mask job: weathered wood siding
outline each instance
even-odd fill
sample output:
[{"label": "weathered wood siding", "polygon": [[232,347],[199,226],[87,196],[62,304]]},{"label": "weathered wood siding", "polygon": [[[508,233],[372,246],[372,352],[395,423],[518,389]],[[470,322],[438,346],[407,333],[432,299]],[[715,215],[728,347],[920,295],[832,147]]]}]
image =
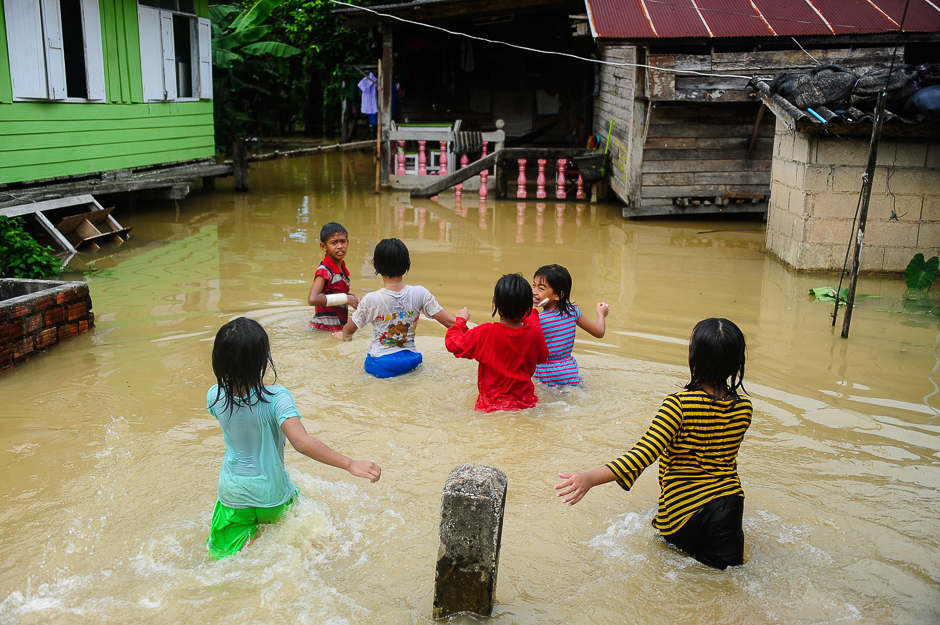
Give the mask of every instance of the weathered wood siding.
[{"label": "weathered wood siding", "polygon": [[[138,28],[137,5],[136,0],[100,0],[107,103],[69,102],[13,102],[3,8],[0,2],[0,184],[12,183],[210,157],[214,154],[213,106],[211,101],[143,103],[143,96]],[[197,15],[208,16],[208,0],[196,0]]]},{"label": "weathered wood siding", "polygon": [[774,116],[768,113],[763,116],[753,150],[748,151],[760,105],[755,103],[723,104],[659,104],[652,109],[643,155],[639,208],[674,205],[676,198],[695,198],[700,199],[720,197],[727,193],[759,194],[769,198],[774,135]]}]

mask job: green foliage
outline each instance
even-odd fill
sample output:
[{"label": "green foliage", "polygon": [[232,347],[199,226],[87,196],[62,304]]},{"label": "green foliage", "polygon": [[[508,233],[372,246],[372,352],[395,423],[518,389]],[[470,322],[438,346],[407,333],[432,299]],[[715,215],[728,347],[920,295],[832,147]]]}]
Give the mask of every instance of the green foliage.
[{"label": "green foliage", "polygon": [[322,125],[325,111],[339,115],[338,106],[331,106],[342,98],[344,90],[357,83],[361,76],[343,66],[370,62],[369,42],[367,34],[343,30],[339,19],[332,11],[337,7],[327,0],[227,0],[228,4],[212,4],[209,9],[213,32],[214,93],[217,146],[226,150],[237,136],[281,135],[302,124],[309,133]]},{"label": "green foliage", "polygon": [[284,82],[289,83],[289,69],[285,64],[285,60],[300,54],[301,50],[286,43],[269,38],[275,30],[274,26],[262,25],[284,0],[258,0],[249,6],[225,5],[210,5],[210,16],[212,24],[214,79],[214,97],[217,145],[225,150],[237,136],[257,133],[260,126],[275,125],[280,107],[277,102],[284,99]]},{"label": "green foliage", "polygon": [[926,261],[923,253],[918,253],[912,259],[908,265],[905,272],[905,280],[909,289],[920,291],[925,291],[929,289],[940,267],[940,258],[935,256]]},{"label": "green foliage", "polygon": [[59,262],[53,255],[51,248],[41,246],[24,230],[24,220],[20,217],[12,217],[0,216],[0,277],[9,278],[42,279],[54,278],[60,275],[61,269]]},{"label": "green foliage", "polygon": [[[824,302],[835,302],[836,289],[833,287],[817,287],[809,289],[809,295],[813,296],[817,301]],[[845,304],[847,300],[848,288],[842,288],[839,292],[839,305],[841,306]]]}]

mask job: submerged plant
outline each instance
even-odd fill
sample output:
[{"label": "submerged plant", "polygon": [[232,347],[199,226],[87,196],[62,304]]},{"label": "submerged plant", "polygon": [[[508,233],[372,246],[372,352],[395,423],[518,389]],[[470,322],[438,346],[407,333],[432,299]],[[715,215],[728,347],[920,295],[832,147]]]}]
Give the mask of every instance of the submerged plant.
[{"label": "submerged plant", "polygon": [[42,279],[54,278],[60,275],[61,269],[59,262],[53,255],[53,249],[38,244],[25,229],[24,220],[20,217],[12,217],[0,216],[0,277],[7,278]]},{"label": "submerged plant", "polygon": [[[817,287],[809,289],[809,295],[815,297],[816,301],[825,302],[831,302],[835,301],[836,295],[836,289],[833,287]],[[847,300],[848,288],[842,288],[839,292],[839,305],[844,306]]]},{"label": "submerged plant", "polygon": [[926,261],[923,253],[918,253],[912,258],[907,267],[905,273],[905,280],[909,289],[917,291],[925,291],[929,289],[935,278],[940,267],[940,258],[935,256]]}]

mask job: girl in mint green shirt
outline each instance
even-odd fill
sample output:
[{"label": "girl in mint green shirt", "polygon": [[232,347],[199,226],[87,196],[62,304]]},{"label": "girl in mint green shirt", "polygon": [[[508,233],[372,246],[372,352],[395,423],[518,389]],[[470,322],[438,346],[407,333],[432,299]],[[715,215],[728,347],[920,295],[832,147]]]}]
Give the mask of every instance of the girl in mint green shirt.
[{"label": "girl in mint green shirt", "polygon": [[212,364],[217,383],[207,393],[207,409],[220,423],[225,443],[225,452],[219,478],[218,494],[207,545],[213,557],[219,558],[234,554],[257,537],[260,523],[276,522],[293,501],[297,489],[290,479],[284,466],[285,442],[289,441],[295,450],[319,462],[347,470],[350,474],[377,482],[381,475],[381,468],[373,462],[353,460],[335,451],[306,432],[290,392],[282,386],[264,384],[263,379],[269,366],[274,371],[267,334],[257,321],[237,317],[223,326],[216,335],[212,355]]}]

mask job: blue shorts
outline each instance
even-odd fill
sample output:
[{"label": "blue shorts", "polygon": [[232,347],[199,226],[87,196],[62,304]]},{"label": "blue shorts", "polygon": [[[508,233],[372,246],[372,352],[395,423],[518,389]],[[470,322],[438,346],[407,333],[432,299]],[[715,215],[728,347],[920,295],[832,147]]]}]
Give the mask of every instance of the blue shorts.
[{"label": "blue shorts", "polygon": [[397,376],[413,370],[421,364],[423,356],[419,353],[406,350],[394,353],[385,356],[375,357],[367,354],[365,362],[365,371],[379,378],[388,378]]}]

